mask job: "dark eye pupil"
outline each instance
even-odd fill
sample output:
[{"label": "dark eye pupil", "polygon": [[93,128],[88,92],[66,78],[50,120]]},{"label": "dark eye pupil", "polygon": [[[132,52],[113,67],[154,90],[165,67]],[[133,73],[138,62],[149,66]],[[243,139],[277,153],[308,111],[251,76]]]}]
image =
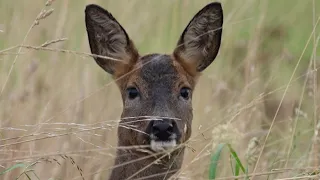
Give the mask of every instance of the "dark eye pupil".
[{"label": "dark eye pupil", "polygon": [[180,95],[185,99],[189,99],[190,89],[188,88],[182,88],[180,91]]},{"label": "dark eye pupil", "polygon": [[139,94],[138,90],[136,88],[132,87],[130,88],[127,89],[127,90],[129,98],[130,99],[135,99]]}]

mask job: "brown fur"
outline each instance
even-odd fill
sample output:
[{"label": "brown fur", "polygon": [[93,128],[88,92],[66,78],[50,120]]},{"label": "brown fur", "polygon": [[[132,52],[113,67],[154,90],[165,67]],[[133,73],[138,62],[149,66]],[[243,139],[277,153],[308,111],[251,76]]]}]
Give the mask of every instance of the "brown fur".
[{"label": "brown fur", "polygon": [[[116,153],[115,166],[109,179],[112,180],[122,180],[130,178],[161,180],[170,178],[177,171],[181,168],[185,148],[184,143],[189,140],[191,133],[191,126],[193,117],[191,99],[198,78],[201,72],[211,64],[217,55],[219,50],[222,32],[223,17],[222,10],[220,3],[210,3],[197,13],[183,32],[176,48],[173,53],[169,55],[159,54],[152,54],[140,56],[133,43],[123,28],[109,12],[96,5],[88,5],[86,9],[86,24],[89,42],[92,53],[108,57],[110,59],[100,58],[94,58],[99,66],[109,73],[117,80],[117,84],[122,95],[123,109],[118,129],[118,144],[119,148]],[[151,120],[161,118],[163,121],[168,119],[174,121],[177,129],[175,133],[177,146],[169,152],[157,152],[153,149],[149,147],[151,141],[147,130]],[[135,88],[139,94],[133,98],[129,98],[130,88]],[[189,89],[190,95],[186,99],[181,93],[183,89]],[[140,146],[140,148],[121,149],[120,147],[129,147],[131,146]]]}]

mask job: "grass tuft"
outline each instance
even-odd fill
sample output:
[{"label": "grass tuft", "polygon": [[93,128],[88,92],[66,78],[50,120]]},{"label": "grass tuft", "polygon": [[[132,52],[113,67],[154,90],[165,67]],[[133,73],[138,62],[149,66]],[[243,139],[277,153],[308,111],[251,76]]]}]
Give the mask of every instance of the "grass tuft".
[{"label": "grass tuft", "polygon": [[244,167],[237,154],[233,148],[232,148],[231,144],[227,143],[222,143],[218,145],[216,149],[216,152],[212,154],[211,158],[211,162],[209,168],[209,179],[212,180],[216,178],[217,176],[218,161],[219,161],[221,154],[222,151],[224,147],[227,147],[229,151],[230,155],[230,162],[232,165],[232,161],[235,161],[235,164],[233,174],[235,176],[239,176],[240,174],[240,169],[243,173],[247,174],[247,170]]}]

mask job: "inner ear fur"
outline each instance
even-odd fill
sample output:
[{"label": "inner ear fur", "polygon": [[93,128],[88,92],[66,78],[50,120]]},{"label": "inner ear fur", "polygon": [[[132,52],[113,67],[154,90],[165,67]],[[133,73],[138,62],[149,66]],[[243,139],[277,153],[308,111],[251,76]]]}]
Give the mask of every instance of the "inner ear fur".
[{"label": "inner ear fur", "polygon": [[188,67],[189,71],[196,72],[200,72],[207,68],[214,60],[219,52],[221,41],[223,21],[223,12],[221,4],[217,2],[215,2],[207,5],[198,12],[192,19],[184,30],[173,53],[176,58],[186,67]]},{"label": "inner ear fur", "polygon": [[91,5],[86,6],[85,13],[85,20],[89,43],[92,54],[103,56],[106,58],[97,57],[93,57],[99,66],[107,72],[111,74],[115,77],[119,76],[131,70],[131,69],[136,62],[139,56],[138,52],[135,47],[133,43],[124,29],[112,15],[111,13],[99,6],[94,4],[89,4]]}]

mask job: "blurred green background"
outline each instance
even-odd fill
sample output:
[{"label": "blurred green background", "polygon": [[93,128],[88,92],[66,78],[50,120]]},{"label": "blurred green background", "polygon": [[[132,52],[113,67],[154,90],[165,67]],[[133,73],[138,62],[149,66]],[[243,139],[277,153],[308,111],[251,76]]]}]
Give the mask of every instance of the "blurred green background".
[{"label": "blurred green background", "polygon": [[[0,172],[18,163],[29,164],[36,162],[28,173],[32,179],[50,179],[76,179],[82,177],[89,179],[105,178],[109,174],[113,161],[116,142],[116,126],[120,116],[122,106],[119,92],[109,75],[99,68],[92,58],[75,52],[90,53],[84,20],[84,9],[87,4],[95,3],[109,10],[126,30],[141,54],[154,53],[171,53],[176,44],[181,33],[196,12],[211,1],[201,0],[165,0],[161,1],[149,0],[121,0],[117,1],[105,0],[54,0],[50,6],[45,6],[46,0],[19,1],[15,0],[0,0]],[[319,166],[318,148],[319,90],[318,70],[320,58],[319,38],[320,34],[319,18],[320,14],[320,0],[221,0],[224,12],[224,24],[221,50],[215,61],[202,75],[197,86],[193,101],[194,112],[193,135],[185,156],[184,166],[178,176],[182,178],[195,179],[207,179],[209,158],[218,143],[229,142],[236,150],[241,159],[247,164],[251,174],[263,145],[264,150],[258,164],[256,172],[269,172],[273,169],[281,169],[286,172],[269,175],[269,179],[302,176],[311,171],[313,166]],[[219,177],[232,176],[228,155],[219,163]],[[0,179],[12,179],[18,177],[24,170],[19,168],[2,175]],[[54,10],[48,17],[39,20],[39,25],[32,26],[39,13],[43,10],[50,11]],[[38,50],[18,46],[20,45],[40,47],[43,43],[61,39],[60,41]],[[253,138],[257,146],[250,147]],[[19,179],[28,179],[23,173]],[[78,168],[83,169],[82,176]],[[265,142],[268,131],[270,134]],[[72,164],[72,158],[77,165]],[[268,176],[261,176],[262,180]]]}]

